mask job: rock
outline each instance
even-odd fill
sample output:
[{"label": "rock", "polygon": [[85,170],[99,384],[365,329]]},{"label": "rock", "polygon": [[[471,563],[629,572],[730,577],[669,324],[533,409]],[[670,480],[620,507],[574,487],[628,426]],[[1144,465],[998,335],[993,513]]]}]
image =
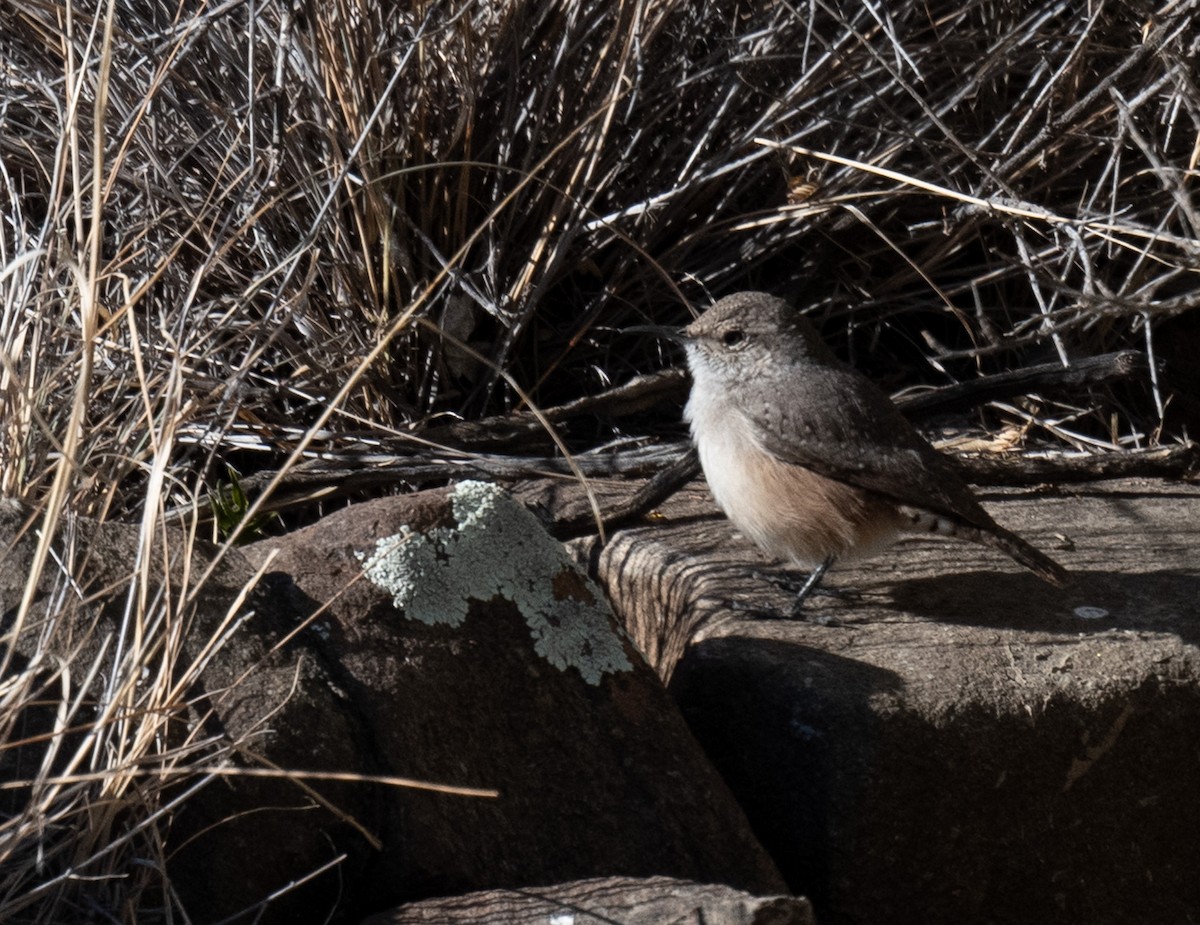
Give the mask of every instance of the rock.
[{"label": "rock", "polygon": [[579,554],[594,561],[600,581],[676,696],[692,727],[744,806],[753,826],[796,892],[811,896],[823,923],[961,923],[1185,921],[1200,916],[1200,767],[1195,746],[1200,720],[1200,636],[1195,617],[1200,584],[1200,490],[1186,485],[1127,480],[1040,496],[1017,491],[984,495],[995,517],[1056,556],[1076,576],[1072,588],[1058,592],[986,548],[927,540],[907,542],[862,565],[834,569],[826,581],[858,595],[810,600],[808,621],[769,620],[730,607],[730,601],[773,615],[786,610],[791,596],[754,571],[779,571],[717,515],[701,483],[665,505],[655,523],[618,533],[602,552],[584,543]]},{"label": "rock", "polygon": [[465,797],[405,788],[362,785],[374,794],[375,809],[361,821],[381,843],[367,870],[346,889],[360,908],[377,908],[425,896],[562,881],[605,874],[666,874],[770,892],[783,889],[779,875],[746,826],[743,814],[698,747],[664,688],[616,626],[600,591],[575,570],[561,545],[546,534],[533,516],[491,484],[464,483],[451,490],[382,499],[337,512],[311,527],[246,549],[248,557],[289,578],[304,597],[322,605],[305,634],[359,722],[361,771],[498,791],[498,797]]},{"label": "rock", "polygon": [[[171,887],[194,922],[352,922],[372,911],[432,895],[556,882],[590,876],[667,874],[773,894],[787,889],[720,777],[708,763],[663,686],[615,624],[605,601],[531,515],[492,485],[468,483],[452,489],[359,504],[285,537],[219,553],[167,529],[165,548],[151,548],[150,600],[168,573],[174,594],[214,566],[193,608],[178,607],[170,623],[180,654],[160,688],[137,687],[138,716],[161,723],[161,748],[176,762],[220,772],[169,777],[170,824],[159,827]],[[18,631],[16,669],[49,690],[61,659],[71,668],[72,694],[85,704],[100,703],[120,648],[124,673],[137,677],[150,657],[114,644],[141,535],[134,525],[75,523],[71,529],[95,605],[65,606],[48,570],[38,608]],[[32,705],[21,717],[22,746],[0,750],[0,769],[8,779],[29,779],[41,768],[56,710]],[[0,509],[0,540],[8,549],[0,587],[9,632],[31,553],[31,533],[16,541],[25,513]],[[164,626],[145,626],[147,646],[158,653]],[[55,742],[65,761],[77,746],[78,735]],[[29,792],[8,792],[15,811]]]},{"label": "rock", "polygon": [[425,923],[477,925],[508,925],[557,923],[583,925],[618,922],[627,925],[814,925],[811,908],[806,899],[783,896],[755,896],[721,885],[703,884],[663,877],[645,878],[609,877],[517,890],[495,890],[410,904],[365,920],[361,925],[421,925]]}]

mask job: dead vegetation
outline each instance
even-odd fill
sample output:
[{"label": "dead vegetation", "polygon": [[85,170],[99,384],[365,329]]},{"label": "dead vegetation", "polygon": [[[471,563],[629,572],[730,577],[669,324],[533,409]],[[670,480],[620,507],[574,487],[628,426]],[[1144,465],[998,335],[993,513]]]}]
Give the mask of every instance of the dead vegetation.
[{"label": "dead vegetation", "polygon": [[[0,492],[31,504],[41,540],[23,598],[4,601],[5,655],[0,724],[10,748],[32,704],[61,703],[60,727],[90,723],[91,751],[56,784],[42,770],[0,825],[0,918],[159,920],[173,904],[162,878],[163,787],[145,770],[167,767],[169,747],[152,732],[174,684],[158,638],[164,615],[202,593],[196,584],[153,593],[163,563],[143,562],[127,592],[127,620],[93,632],[125,655],[101,710],[85,711],[93,690],[49,662],[16,664],[10,648],[40,586],[67,605],[85,584],[61,555],[73,515],[137,522],[148,538],[172,515],[195,537],[214,531],[195,515],[239,478],[361,448],[434,455],[412,436],[426,428],[585,397],[662,364],[657,345],[618,332],[626,324],[683,320],[686,306],[738,288],[766,288],[805,304],[842,351],[892,385],[945,383],[1132,348],[1146,355],[1145,375],[1109,388],[1040,389],[1033,397],[989,408],[982,422],[1009,430],[1004,443],[1080,452],[1171,444],[1200,418],[1200,383],[1188,362],[1200,345],[1194,314],[1200,227],[1193,194],[1200,151],[1199,35],[1196,2],[849,4],[658,0],[604,4],[474,0],[411,3],[65,4],[0,3]],[[226,516],[261,516],[276,481],[268,477]],[[567,436],[574,451],[622,434],[604,419]],[[128,680],[152,663],[162,683],[139,688]]]}]

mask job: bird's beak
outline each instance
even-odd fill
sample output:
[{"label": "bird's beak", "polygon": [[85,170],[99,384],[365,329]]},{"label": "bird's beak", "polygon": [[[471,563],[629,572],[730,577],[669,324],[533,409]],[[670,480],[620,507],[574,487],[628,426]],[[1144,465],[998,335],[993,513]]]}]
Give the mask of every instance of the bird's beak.
[{"label": "bird's beak", "polygon": [[686,343],[688,339],[684,329],[669,326],[655,325],[637,325],[621,329],[622,333],[629,334],[636,333],[647,334],[681,344]]}]

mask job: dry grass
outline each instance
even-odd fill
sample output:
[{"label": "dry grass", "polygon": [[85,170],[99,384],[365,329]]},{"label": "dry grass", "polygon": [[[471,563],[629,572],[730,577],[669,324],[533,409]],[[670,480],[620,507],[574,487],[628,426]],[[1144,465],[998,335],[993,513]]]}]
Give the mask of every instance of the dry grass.
[{"label": "dry grass", "polygon": [[[4,601],[6,633],[61,633],[88,587],[69,559],[72,516],[139,523],[148,551],[166,516],[211,494],[233,462],[245,473],[369,439],[400,438],[418,425],[506,411],[523,391],[542,403],[584,395],[660,362],[652,346],[615,333],[628,322],[683,318],[684,304],[752,285],[785,294],[812,309],[839,344],[884,379],[944,382],[1058,356],[1063,362],[1129,345],[1154,352],[1159,327],[1194,306],[1200,231],[1192,193],[1200,149],[1197,2],[853,4],[646,0],[610,3],[498,2],[165,4],[152,0],[96,6],[50,1],[0,5],[0,492],[33,505],[40,540],[23,597]],[[164,789],[130,768],[186,767],[190,752],[167,752],[157,724],[178,705],[163,626],[201,592],[200,577],[158,595],[163,565],[147,555],[132,576],[120,625],[96,624],[97,638],[120,655],[97,706],[95,680],[70,676],[48,658],[19,665],[9,650],[0,689],[0,726],[11,749],[30,711],[52,704],[55,729],[85,728],[89,747],[65,759],[53,735],[21,811],[0,823],[0,918],[157,920],[173,905],[161,873]],[[1044,397],[1030,433],[1058,445],[1144,445],[1172,435],[1170,385],[1155,378],[1123,393]],[[469,345],[483,361],[413,323],[419,317]],[[39,580],[46,621],[31,617]],[[134,684],[151,664],[159,682]]]}]

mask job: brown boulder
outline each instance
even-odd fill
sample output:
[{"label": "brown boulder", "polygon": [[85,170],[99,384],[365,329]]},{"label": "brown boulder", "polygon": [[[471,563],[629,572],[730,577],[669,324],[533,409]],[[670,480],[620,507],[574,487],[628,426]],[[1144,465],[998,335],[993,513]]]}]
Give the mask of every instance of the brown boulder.
[{"label": "brown boulder", "polygon": [[[493,484],[465,482],[449,490],[372,501],[333,514],[312,527],[247,548],[248,557],[293,580],[298,591],[319,607],[305,633],[360,728],[361,771],[498,791],[498,797],[482,798],[370,785],[376,801],[372,816],[360,820],[380,841],[364,877],[347,870],[356,906],[378,908],[408,899],[488,888],[550,883],[603,874],[668,875],[726,883],[756,891],[779,891],[783,882],[745,825],[743,814],[694,741],[664,688],[614,622],[602,593],[575,569],[561,544],[549,537],[534,517]],[[269,757],[287,767],[301,760],[303,741],[274,744]]]},{"label": "brown boulder", "polygon": [[[147,650],[161,654],[161,633],[172,632],[180,653],[169,671],[182,694],[162,703],[162,746],[180,766],[201,766],[205,772],[171,777],[157,798],[169,802],[170,826],[159,825],[170,881],[192,921],[353,922],[370,912],[430,895],[551,883],[599,875],[671,875],[778,894],[785,886],[718,774],[707,762],[666,691],[613,621],[605,600],[529,513],[492,485],[468,483],[449,490],[379,500],[346,509],[288,536],[225,552],[191,605],[179,607],[168,623],[145,627]],[[141,540],[136,526],[74,523],[79,585],[57,584],[50,569],[35,610],[16,634],[14,668],[53,692],[53,672],[69,665],[73,694],[84,704],[101,703],[108,680],[146,668],[129,662],[130,642],[114,645]],[[0,751],[0,770],[9,780],[33,778],[43,766],[56,719],[54,704],[35,697],[19,719],[20,745]],[[168,573],[175,594],[214,564],[219,550],[164,529],[165,549],[151,549],[151,601]],[[0,540],[6,547],[0,585],[8,632],[28,567],[32,533],[16,538],[27,514],[15,506],[0,510]],[[63,757],[74,753],[84,720],[71,718],[77,729],[53,745]],[[4,809],[17,812],[30,792],[8,790]],[[73,607],[79,591],[97,595]]]}]

